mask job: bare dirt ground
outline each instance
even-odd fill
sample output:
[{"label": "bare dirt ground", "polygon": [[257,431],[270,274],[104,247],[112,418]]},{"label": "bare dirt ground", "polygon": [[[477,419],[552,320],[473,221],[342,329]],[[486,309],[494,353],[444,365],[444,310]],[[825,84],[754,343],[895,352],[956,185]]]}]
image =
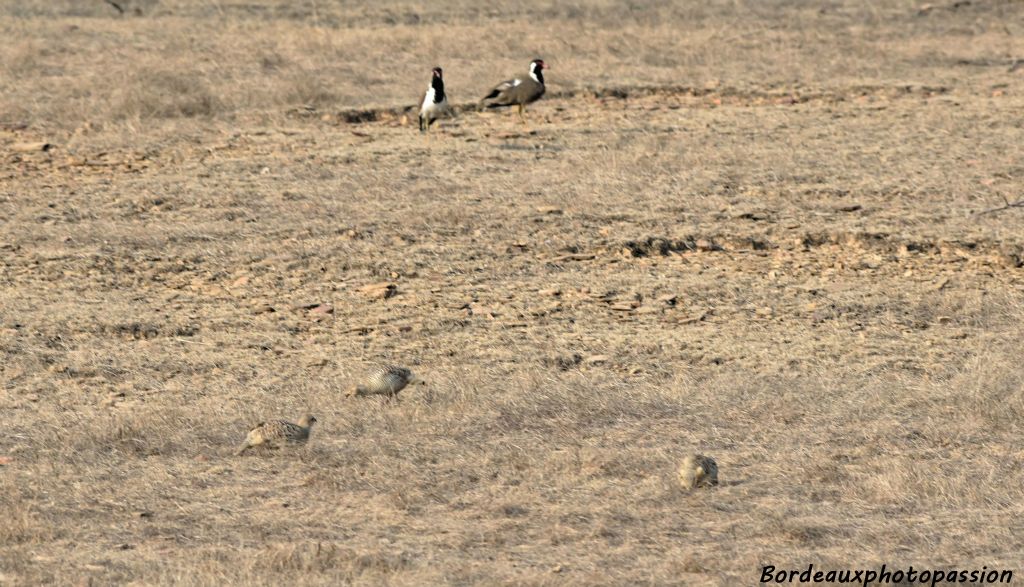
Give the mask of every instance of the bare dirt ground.
[{"label": "bare dirt ground", "polygon": [[[864,568],[876,565],[1024,569],[1024,391],[1024,208],[980,213],[1022,197],[1024,116],[1024,19],[1021,2],[777,2],[642,3],[434,2],[119,1],[35,2],[0,3],[0,584],[340,584],[755,584],[762,566]],[[549,62],[549,96],[532,108],[525,128],[508,113],[463,111],[426,141],[403,111],[426,86],[431,66],[443,65],[453,101],[466,104],[537,55]],[[231,457],[252,422],[308,412],[320,420],[306,450]],[[426,382],[395,404],[343,398],[342,389],[373,363],[390,361],[412,367]],[[675,486],[676,465],[693,450],[717,457],[722,485],[688,494]]]}]

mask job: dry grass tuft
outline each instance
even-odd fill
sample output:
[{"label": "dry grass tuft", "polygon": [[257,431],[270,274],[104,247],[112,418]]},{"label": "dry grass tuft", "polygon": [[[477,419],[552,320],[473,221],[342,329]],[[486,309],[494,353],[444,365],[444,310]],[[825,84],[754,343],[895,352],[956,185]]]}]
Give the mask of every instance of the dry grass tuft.
[{"label": "dry grass tuft", "polygon": [[384,552],[359,553],[350,549],[343,549],[333,544],[328,545],[302,543],[298,544],[288,544],[270,548],[260,557],[261,561],[257,568],[273,573],[312,573],[337,572],[341,570],[343,576],[350,580],[365,579],[369,575],[384,576],[407,569],[410,563],[403,556]]},{"label": "dry grass tuft", "polygon": [[168,70],[148,70],[132,75],[114,95],[113,117],[134,119],[211,117],[223,110],[224,104],[213,93],[205,79],[196,73],[185,73]]}]

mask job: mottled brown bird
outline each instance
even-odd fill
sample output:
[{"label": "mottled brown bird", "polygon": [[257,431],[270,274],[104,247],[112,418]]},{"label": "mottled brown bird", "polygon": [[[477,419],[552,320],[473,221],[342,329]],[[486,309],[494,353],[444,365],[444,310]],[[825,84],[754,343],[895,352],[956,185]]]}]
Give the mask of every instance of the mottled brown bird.
[{"label": "mottled brown bird", "polygon": [[494,87],[481,101],[481,106],[488,108],[495,108],[513,106],[517,106],[520,119],[525,123],[525,106],[540,99],[545,94],[545,86],[543,72],[546,66],[542,59],[536,59],[531,62],[529,71],[527,75],[516,77],[502,82]]},{"label": "mottled brown bird", "polygon": [[686,456],[683,460],[678,473],[678,479],[683,488],[688,490],[707,485],[713,486],[718,484],[718,469],[716,461],[713,458],[698,454],[691,454]]},{"label": "mottled brown bird", "polygon": [[383,395],[393,399],[399,392],[417,379],[408,368],[392,365],[384,365],[375,370],[361,382],[351,386],[346,392],[347,397],[357,397],[375,395]]},{"label": "mottled brown bird", "polygon": [[301,445],[308,441],[313,424],[317,422],[316,418],[311,415],[304,415],[297,424],[282,420],[262,422],[253,427],[248,433],[244,442],[235,454],[240,455],[250,448],[261,446],[269,448],[278,448],[284,445]]}]

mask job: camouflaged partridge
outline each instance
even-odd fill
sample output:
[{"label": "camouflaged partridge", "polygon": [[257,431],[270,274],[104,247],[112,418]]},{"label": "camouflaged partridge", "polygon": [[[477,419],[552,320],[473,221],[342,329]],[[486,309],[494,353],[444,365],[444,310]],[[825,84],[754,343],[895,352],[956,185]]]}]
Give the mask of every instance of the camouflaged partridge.
[{"label": "camouflaged partridge", "polygon": [[346,392],[347,397],[357,397],[375,395],[383,395],[393,399],[403,389],[412,382],[416,380],[412,372],[407,368],[391,365],[379,367],[360,383],[351,386]]},{"label": "camouflaged partridge", "polygon": [[713,486],[718,484],[718,469],[716,461],[713,458],[698,454],[691,454],[686,456],[683,460],[678,473],[678,478],[680,483],[684,489],[691,490],[703,486]]},{"label": "camouflaged partridge", "polygon": [[282,420],[262,422],[253,427],[248,433],[246,439],[235,454],[240,455],[250,448],[258,447],[277,448],[287,445],[301,445],[308,441],[313,424],[317,421],[313,415],[306,415],[297,424]]}]

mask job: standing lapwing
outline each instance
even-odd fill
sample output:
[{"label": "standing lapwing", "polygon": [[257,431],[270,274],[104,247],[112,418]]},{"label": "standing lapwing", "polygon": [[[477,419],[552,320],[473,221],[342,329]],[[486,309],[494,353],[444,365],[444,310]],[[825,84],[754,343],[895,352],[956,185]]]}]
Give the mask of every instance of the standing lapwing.
[{"label": "standing lapwing", "polygon": [[427,132],[434,121],[442,116],[450,116],[454,113],[448,102],[444,87],[443,74],[441,67],[434,67],[432,71],[432,77],[430,85],[420,100],[419,119],[419,129],[421,133]]},{"label": "standing lapwing", "polygon": [[318,420],[311,415],[305,415],[297,424],[282,420],[262,422],[250,429],[243,443],[235,453],[239,456],[251,448],[258,447],[277,448],[288,445],[302,445],[308,441],[313,424]]},{"label": "standing lapwing", "polygon": [[542,97],[545,92],[545,87],[543,75],[543,71],[546,67],[543,59],[536,59],[531,62],[528,75],[516,77],[502,82],[493,88],[480,102],[483,107],[494,108],[517,105],[520,118],[525,122],[525,106],[536,101]]}]

